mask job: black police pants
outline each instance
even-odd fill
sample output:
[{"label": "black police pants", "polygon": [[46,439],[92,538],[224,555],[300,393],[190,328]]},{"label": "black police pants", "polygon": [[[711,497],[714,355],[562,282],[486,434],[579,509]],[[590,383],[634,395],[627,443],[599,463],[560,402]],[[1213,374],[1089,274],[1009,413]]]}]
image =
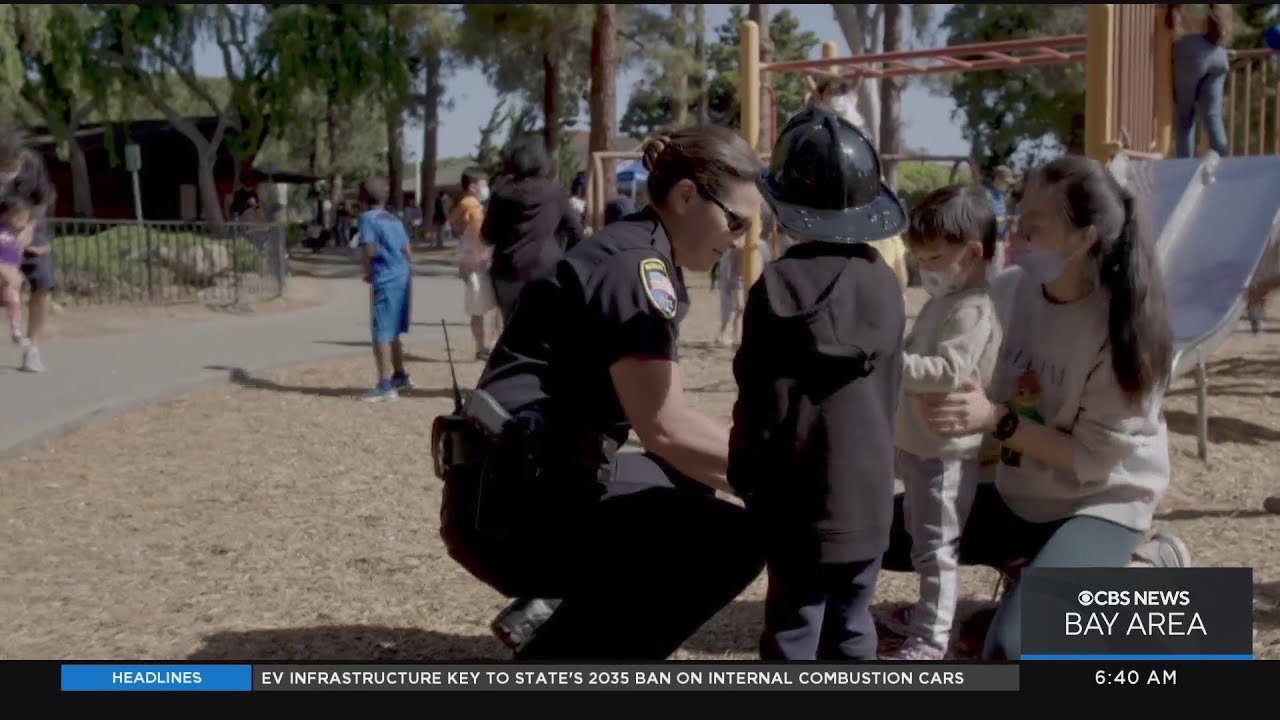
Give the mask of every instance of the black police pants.
[{"label": "black police pants", "polygon": [[877,654],[877,631],[870,611],[881,559],[847,563],[819,563],[806,558],[770,553],[768,587],[765,603],[765,626],[760,643],[760,658],[769,661],[819,660],[874,660]]},{"label": "black police pants", "polygon": [[649,456],[631,453],[617,454],[606,492],[587,512],[572,562],[561,604],[517,657],[521,660],[658,661],[668,658],[694,632],[743,591],[763,570],[763,557],[745,509],[697,489]]}]

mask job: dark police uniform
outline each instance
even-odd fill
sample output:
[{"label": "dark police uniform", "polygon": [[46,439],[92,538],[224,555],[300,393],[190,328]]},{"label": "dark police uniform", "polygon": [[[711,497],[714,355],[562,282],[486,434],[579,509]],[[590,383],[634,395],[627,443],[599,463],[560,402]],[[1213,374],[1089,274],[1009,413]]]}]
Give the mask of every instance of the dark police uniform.
[{"label": "dark police uniform", "polygon": [[477,385],[512,415],[490,456],[446,474],[441,531],[451,555],[477,577],[509,596],[559,598],[560,605],[519,657],[630,660],[663,659],[757,576],[764,563],[754,544],[745,512],[648,454],[616,452],[631,432],[610,376],[610,367],[625,356],[677,361],[678,324],[689,307],[681,271],[674,265],[670,243],[655,213],[649,208],[608,226],[568,252],[551,274],[528,284]]}]

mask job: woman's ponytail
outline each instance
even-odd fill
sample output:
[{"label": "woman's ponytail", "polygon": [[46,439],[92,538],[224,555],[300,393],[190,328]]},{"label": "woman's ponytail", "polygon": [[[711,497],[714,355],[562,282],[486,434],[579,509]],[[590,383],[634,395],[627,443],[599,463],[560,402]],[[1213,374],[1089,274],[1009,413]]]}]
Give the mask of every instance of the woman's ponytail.
[{"label": "woman's ponytail", "polygon": [[1112,180],[1111,184],[1123,208],[1123,220],[1118,234],[1111,242],[1101,243],[1099,280],[1110,295],[1108,326],[1113,368],[1118,383],[1131,400],[1139,399],[1157,387],[1167,384],[1172,362],[1173,343],[1163,280],[1154,246],[1154,239],[1148,231],[1132,194]]}]

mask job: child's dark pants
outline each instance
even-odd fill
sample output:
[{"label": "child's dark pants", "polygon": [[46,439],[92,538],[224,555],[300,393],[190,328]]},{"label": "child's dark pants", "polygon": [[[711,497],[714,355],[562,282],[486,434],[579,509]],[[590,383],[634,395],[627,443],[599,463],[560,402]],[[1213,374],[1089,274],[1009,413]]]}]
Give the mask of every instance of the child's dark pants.
[{"label": "child's dark pants", "polygon": [[768,585],[765,603],[765,628],[759,645],[762,660],[871,660],[877,657],[877,632],[870,610],[881,558],[861,562],[830,564],[778,554],[770,557],[768,567]]}]

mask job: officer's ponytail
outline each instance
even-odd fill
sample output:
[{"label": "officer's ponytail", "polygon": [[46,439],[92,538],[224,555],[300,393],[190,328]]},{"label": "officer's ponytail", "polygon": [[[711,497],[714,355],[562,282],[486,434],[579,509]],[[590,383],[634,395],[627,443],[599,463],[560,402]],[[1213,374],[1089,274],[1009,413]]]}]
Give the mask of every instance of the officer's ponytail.
[{"label": "officer's ponytail", "polygon": [[707,124],[692,126],[650,138],[642,147],[642,164],[649,174],[647,185],[649,199],[658,206],[664,203],[671,189],[682,180],[691,180],[703,192],[719,196],[730,182],[753,182],[763,170],[763,162],[739,135],[723,127]]},{"label": "officer's ponytail", "polygon": [[1098,262],[1098,281],[1109,294],[1108,328],[1113,369],[1118,384],[1131,400],[1138,400],[1168,380],[1172,356],[1172,332],[1162,278],[1154,247],[1154,240],[1133,195],[1124,188],[1095,160],[1079,156],[1065,156],[1040,169],[1035,178],[1062,192],[1066,217],[1075,228],[1095,227],[1098,239],[1091,256]]}]

